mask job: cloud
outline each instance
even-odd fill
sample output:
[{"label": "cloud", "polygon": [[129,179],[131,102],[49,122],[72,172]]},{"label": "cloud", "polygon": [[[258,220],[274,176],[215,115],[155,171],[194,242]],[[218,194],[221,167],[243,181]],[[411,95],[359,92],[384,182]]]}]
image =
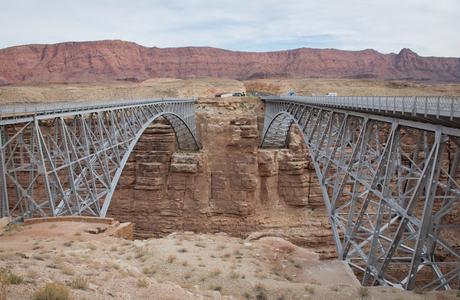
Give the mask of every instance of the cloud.
[{"label": "cloud", "polygon": [[72,40],[124,39],[148,46],[169,47],[186,46],[208,46],[247,51],[268,51],[304,47],[335,48],[353,50],[372,48],[385,53],[396,52],[408,46],[421,55],[460,56],[460,42],[457,19],[460,12],[460,1],[456,0],[356,0],[352,1],[338,0],[287,0],[283,1],[265,0],[235,0],[231,1],[215,0],[172,0],[168,1],[86,0],[75,1],[57,0],[2,0],[0,15],[0,47],[32,43],[53,43]]}]

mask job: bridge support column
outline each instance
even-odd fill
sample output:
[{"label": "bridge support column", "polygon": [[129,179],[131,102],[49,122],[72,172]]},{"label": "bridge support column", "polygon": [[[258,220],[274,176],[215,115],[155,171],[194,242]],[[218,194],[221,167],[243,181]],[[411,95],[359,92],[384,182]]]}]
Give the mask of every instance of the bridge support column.
[{"label": "bridge support column", "polygon": [[4,130],[2,127],[0,130],[0,193],[1,197],[0,206],[0,216],[1,218],[5,217],[9,217],[9,205],[7,187],[6,173],[5,160],[5,150],[4,141],[5,139],[4,134]]}]

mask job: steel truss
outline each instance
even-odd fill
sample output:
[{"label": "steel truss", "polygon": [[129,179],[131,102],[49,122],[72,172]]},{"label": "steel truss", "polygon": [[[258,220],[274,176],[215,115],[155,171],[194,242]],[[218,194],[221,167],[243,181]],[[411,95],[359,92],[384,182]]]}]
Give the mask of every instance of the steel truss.
[{"label": "steel truss", "polygon": [[[163,117],[168,121],[175,131],[178,148],[182,150],[198,150],[200,146],[196,137],[194,100],[145,100],[136,102],[114,102],[98,104],[90,103],[62,105],[58,103],[53,110],[53,105],[45,105],[46,109],[39,110],[32,114],[28,111],[4,107],[0,120],[0,216],[9,216],[14,220],[35,217],[70,215],[84,215],[105,216],[124,166],[130,154],[143,132],[156,118]],[[8,116],[5,112],[16,112]]]},{"label": "steel truss", "polygon": [[419,287],[429,289],[458,289],[460,278],[460,166],[460,129],[410,120],[404,118],[351,110],[314,103],[308,103],[308,99],[302,100],[269,98],[265,100],[266,111],[262,144],[263,148],[286,148],[292,126],[297,126],[302,133],[317,175],[330,221],[339,258],[347,261],[356,272],[363,285],[386,285],[408,289]]}]

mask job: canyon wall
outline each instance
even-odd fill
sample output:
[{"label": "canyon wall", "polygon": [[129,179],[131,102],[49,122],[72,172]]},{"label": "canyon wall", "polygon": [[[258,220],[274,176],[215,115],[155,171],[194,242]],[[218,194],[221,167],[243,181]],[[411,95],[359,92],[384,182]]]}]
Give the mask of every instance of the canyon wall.
[{"label": "canyon wall", "polygon": [[197,106],[197,126],[204,149],[195,153],[184,153],[176,150],[174,133],[164,120],[160,120],[151,125],[142,136],[127,164],[109,210],[109,216],[135,223],[135,237],[140,238],[163,236],[176,231],[225,232],[234,236],[256,238],[266,235],[282,236],[298,245],[315,248],[323,258],[336,257],[332,235],[316,177],[299,132],[293,132],[290,137],[288,149],[259,149],[261,127],[263,120],[263,105],[261,100],[249,98],[218,99],[199,99]]},{"label": "canyon wall", "polygon": [[371,49],[359,51],[347,51],[332,49],[321,49],[303,48],[283,51],[265,52],[243,52],[204,47],[162,48],[142,46],[134,43],[116,40],[88,42],[71,42],[47,45],[26,45],[0,49],[0,85],[15,84],[57,83],[108,81],[112,80],[137,81],[152,78],[186,78],[201,77],[228,78],[242,80],[262,78],[350,78],[373,79],[399,79],[460,82],[460,58],[421,57],[409,49],[403,49],[398,53],[383,54]]}]

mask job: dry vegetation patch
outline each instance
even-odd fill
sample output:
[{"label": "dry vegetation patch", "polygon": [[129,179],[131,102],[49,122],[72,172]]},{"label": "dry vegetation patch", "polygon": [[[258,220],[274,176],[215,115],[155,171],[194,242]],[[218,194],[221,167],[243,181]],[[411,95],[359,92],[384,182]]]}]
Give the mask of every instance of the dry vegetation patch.
[{"label": "dry vegetation patch", "polygon": [[[223,235],[205,235],[186,233],[177,233],[164,238],[138,241],[124,241],[106,236],[82,235],[82,241],[74,241],[71,246],[63,245],[74,238],[74,233],[70,228],[68,234],[53,234],[63,228],[50,228],[47,224],[37,244],[37,230],[25,229],[3,239],[0,245],[0,296],[7,295],[8,299],[99,299],[118,298],[145,299],[160,294],[166,297],[174,290],[175,299],[193,299],[205,295],[211,299],[219,299],[222,294],[240,299],[302,299],[306,297],[313,299],[333,299],[340,295],[340,299],[384,299],[391,293],[374,288],[360,288],[349,272],[344,272],[344,265],[339,262],[327,262],[319,261],[316,254],[278,238],[262,238],[256,241],[247,242]],[[428,294],[407,293],[398,291],[391,294],[393,298],[410,299],[424,299]],[[33,250],[39,244],[42,248]]]}]

